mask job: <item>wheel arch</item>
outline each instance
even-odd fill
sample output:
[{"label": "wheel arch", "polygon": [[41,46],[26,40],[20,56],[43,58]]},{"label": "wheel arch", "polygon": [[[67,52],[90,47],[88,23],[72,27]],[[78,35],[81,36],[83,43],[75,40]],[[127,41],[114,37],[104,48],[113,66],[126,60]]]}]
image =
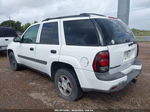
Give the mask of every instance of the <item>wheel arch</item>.
[{"label": "wheel arch", "polygon": [[51,66],[50,71],[51,69],[51,79],[54,80],[55,74],[58,69],[67,69],[72,70],[75,74],[76,79],[79,85],[80,88],[81,86],[81,81],[80,83],[79,78],[75,69],[75,67],[70,64],[62,62],[56,61],[52,63]]},{"label": "wheel arch", "polygon": [[15,56],[17,63],[21,63],[20,62],[18,58],[17,53],[16,54],[14,50],[9,48],[8,50],[7,48],[7,57],[11,51],[12,52],[13,52]]},{"label": "wheel arch", "polygon": [[51,78],[54,79],[56,71],[59,69],[63,68],[66,69],[73,70],[75,73],[76,75],[76,72],[73,66],[67,63],[56,61],[52,63],[51,66],[50,70],[51,72]]},{"label": "wheel arch", "polygon": [[12,49],[8,49],[7,51],[7,55],[8,54],[11,52],[15,53],[14,52]]}]

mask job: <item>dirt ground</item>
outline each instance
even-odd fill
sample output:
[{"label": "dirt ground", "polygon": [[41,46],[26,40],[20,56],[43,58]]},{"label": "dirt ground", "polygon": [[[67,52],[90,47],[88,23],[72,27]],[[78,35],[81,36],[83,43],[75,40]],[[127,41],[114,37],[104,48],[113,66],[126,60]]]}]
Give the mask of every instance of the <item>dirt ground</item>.
[{"label": "dirt ground", "polygon": [[98,92],[92,92],[84,93],[84,96],[79,100],[75,102],[71,102],[64,100],[60,97],[58,95],[54,87],[54,83],[49,79],[49,77],[42,75],[42,74],[29,69],[27,69],[20,71],[15,72],[10,69],[6,55],[3,53],[0,54],[0,109],[43,109],[47,108],[54,109],[150,109],[150,42],[145,42],[140,43],[140,52],[139,57],[142,62],[143,66],[143,69],[141,75],[138,80],[136,84],[131,84],[124,89],[118,92],[109,94]]}]

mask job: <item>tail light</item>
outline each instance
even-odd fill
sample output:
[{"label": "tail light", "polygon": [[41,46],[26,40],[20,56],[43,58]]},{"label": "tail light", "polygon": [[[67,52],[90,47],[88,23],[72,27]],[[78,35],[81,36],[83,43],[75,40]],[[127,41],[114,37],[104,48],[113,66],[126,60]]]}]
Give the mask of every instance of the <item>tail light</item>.
[{"label": "tail light", "polygon": [[103,51],[101,52],[100,52],[96,55],[94,60],[93,65],[94,72],[103,72],[101,73],[106,72],[109,70],[109,52],[107,51]]},{"label": "tail light", "polygon": [[137,42],[137,58],[139,54],[139,44]]}]

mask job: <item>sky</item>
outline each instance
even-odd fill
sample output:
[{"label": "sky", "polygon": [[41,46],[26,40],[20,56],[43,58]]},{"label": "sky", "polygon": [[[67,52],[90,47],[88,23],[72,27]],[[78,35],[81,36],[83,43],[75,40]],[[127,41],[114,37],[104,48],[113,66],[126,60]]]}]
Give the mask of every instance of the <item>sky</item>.
[{"label": "sky", "polygon": [[[40,21],[46,18],[53,17],[61,16],[72,15],[83,13],[95,13],[104,14],[104,15],[117,17],[118,0],[0,0],[0,22],[4,21],[9,19],[21,21],[24,24],[28,22],[32,23],[35,21]],[[129,24],[130,28],[135,28],[139,29],[150,30],[150,0],[131,0],[130,7],[130,17]]]}]

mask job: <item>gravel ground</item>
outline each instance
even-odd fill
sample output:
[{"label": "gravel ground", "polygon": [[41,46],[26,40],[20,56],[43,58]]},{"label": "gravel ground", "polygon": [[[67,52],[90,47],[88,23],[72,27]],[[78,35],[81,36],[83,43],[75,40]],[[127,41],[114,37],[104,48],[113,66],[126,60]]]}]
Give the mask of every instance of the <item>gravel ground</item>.
[{"label": "gravel ground", "polygon": [[140,55],[139,57],[143,64],[143,70],[136,84],[131,84],[124,89],[118,92],[109,94],[98,92],[91,92],[85,93],[83,97],[79,100],[75,102],[71,102],[64,100],[58,96],[58,95],[54,87],[54,83],[48,77],[29,69],[25,69],[20,71],[15,72],[10,69],[6,56],[4,53],[0,53],[0,109],[43,109],[47,108],[54,109],[150,109],[150,55],[150,43],[146,42],[142,42],[141,44],[140,42]]}]

